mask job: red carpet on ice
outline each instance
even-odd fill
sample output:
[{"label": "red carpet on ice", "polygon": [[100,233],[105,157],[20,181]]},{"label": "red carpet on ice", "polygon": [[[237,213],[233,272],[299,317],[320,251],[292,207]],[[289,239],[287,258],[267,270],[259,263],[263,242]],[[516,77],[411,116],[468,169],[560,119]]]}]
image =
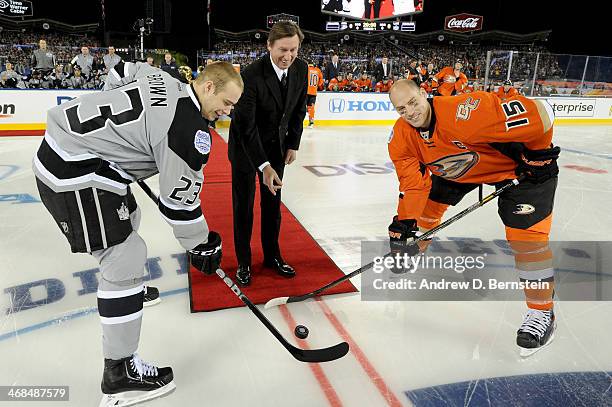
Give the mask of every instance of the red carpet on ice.
[{"label": "red carpet on ice", "polygon": [[[296,269],[297,275],[293,278],[280,277],[274,270],[262,267],[263,255],[260,240],[260,221],[259,198],[258,191],[255,198],[254,221],[251,246],[252,250],[252,285],[241,290],[256,304],[264,303],[275,297],[298,295],[310,292],[344,275],[341,271],[283,204],[280,244],[283,258]],[[202,208],[210,229],[218,232],[223,238],[223,257],[222,268],[234,281],[237,262],[234,252],[231,189],[231,168],[227,156],[227,145],[220,136],[213,131],[213,144],[211,156],[204,172],[205,181],[201,194]],[[191,267],[189,274],[191,312],[211,311],[244,305],[217,275],[206,276]],[[329,290],[327,294],[354,292],[355,288],[349,281]]]}]

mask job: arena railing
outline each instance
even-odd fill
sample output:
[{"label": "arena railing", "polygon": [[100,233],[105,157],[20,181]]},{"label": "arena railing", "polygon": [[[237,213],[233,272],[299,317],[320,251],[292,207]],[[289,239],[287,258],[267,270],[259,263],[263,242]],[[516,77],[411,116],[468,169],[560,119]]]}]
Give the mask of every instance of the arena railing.
[{"label": "arena railing", "polygon": [[487,51],[484,84],[486,89],[502,85],[505,80],[511,80],[516,88],[526,95],[533,96],[607,97],[612,97],[612,57],[544,53],[538,52],[526,52],[503,50]]}]

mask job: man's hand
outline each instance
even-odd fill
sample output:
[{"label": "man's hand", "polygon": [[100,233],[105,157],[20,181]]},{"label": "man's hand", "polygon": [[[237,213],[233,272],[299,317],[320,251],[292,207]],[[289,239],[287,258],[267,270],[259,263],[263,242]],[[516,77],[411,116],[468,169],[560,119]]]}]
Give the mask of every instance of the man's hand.
[{"label": "man's hand", "polygon": [[285,164],[288,165],[289,165],[295,161],[297,156],[297,150],[288,149],[286,153],[285,160]]},{"label": "man's hand", "polygon": [[278,175],[271,165],[267,165],[263,170],[263,182],[274,196],[276,195],[276,191],[281,189],[282,185],[282,182],[278,176]]}]

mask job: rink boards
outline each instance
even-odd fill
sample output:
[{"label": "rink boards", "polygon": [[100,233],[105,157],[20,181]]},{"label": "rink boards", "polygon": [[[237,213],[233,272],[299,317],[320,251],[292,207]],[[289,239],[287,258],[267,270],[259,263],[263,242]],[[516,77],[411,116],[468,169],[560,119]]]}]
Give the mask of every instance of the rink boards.
[{"label": "rink boards", "polygon": [[[88,90],[1,90],[0,95],[0,135],[39,135],[44,134],[47,110],[64,102],[86,93],[97,92]],[[321,92],[317,95],[316,106],[316,126],[383,125],[392,125],[398,117],[386,93],[326,92]],[[553,107],[556,116],[555,124],[599,124],[608,125],[612,124],[612,98],[581,98],[551,97],[546,99]],[[219,127],[227,127],[230,119],[222,117]]]}]

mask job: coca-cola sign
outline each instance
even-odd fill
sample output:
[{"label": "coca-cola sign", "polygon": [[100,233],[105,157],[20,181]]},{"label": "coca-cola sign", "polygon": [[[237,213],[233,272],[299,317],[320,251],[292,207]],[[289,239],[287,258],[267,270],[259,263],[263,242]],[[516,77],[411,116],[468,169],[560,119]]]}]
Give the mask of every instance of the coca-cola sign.
[{"label": "coca-cola sign", "polygon": [[462,32],[474,31],[481,30],[483,25],[483,16],[476,15],[464,13],[460,14],[445,17],[445,24],[444,29],[446,30]]}]

